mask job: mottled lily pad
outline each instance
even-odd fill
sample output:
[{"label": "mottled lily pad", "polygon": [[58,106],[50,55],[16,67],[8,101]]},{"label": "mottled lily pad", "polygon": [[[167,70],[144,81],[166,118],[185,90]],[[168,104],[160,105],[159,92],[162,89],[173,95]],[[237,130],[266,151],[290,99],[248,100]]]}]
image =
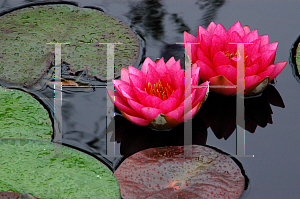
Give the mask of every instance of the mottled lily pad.
[{"label": "mottled lily pad", "polygon": [[96,9],[86,8],[82,8],[66,4],[58,4],[56,5],[41,5],[28,7],[11,12],[0,17],[0,80],[10,83],[27,86],[31,86],[39,80],[50,66],[53,59],[54,59],[55,45],[46,43],[70,43],[68,44],[62,44],[62,60],[71,64],[71,71],[75,72],[79,70],[89,69],[88,76],[95,76],[102,80],[107,80],[107,45],[98,43],[123,43],[115,45],[114,56],[115,76],[119,76],[122,67],[126,68],[130,65],[134,65],[137,60],[139,52],[139,40],[130,28],[124,23]]},{"label": "mottled lily pad", "polygon": [[[0,172],[0,191],[24,193],[28,193],[39,198],[102,198],[117,199],[121,198],[118,182],[112,171],[102,163],[93,157],[74,149],[49,142],[20,139],[0,139],[0,163],[1,167]],[[57,147],[62,147],[61,152],[54,156]]]},{"label": "mottled lily pad", "polygon": [[19,90],[11,89],[5,89],[0,86],[0,138],[20,138],[40,140],[51,141],[51,136],[53,132],[52,125],[49,115],[47,111],[34,97],[27,93]]},{"label": "mottled lily pad", "polygon": [[[245,186],[245,179],[238,166],[231,158],[212,149],[207,147],[195,145],[187,146],[174,146],[154,148],[141,151],[127,158],[118,168],[115,173],[120,185],[121,194],[124,199],[141,198],[153,199],[154,198],[187,198],[191,199],[208,198],[228,198],[232,199],[239,198],[243,191]],[[189,155],[185,157],[185,150]]]},{"label": "mottled lily pad", "polygon": [[300,41],[296,50],[296,63],[298,70],[299,76],[300,74]]}]

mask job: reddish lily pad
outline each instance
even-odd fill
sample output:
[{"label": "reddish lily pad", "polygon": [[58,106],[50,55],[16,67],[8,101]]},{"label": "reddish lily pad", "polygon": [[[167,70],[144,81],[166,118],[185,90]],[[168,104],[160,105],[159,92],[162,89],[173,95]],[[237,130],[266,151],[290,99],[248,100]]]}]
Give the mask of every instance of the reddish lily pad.
[{"label": "reddish lily pad", "polygon": [[10,192],[0,192],[0,198],[3,199],[40,199],[38,198],[26,193],[22,193]]},{"label": "reddish lily pad", "polygon": [[130,28],[124,23],[98,10],[89,8],[82,8],[66,4],[52,5],[47,5],[31,6],[11,12],[0,17],[0,80],[10,83],[19,85],[30,86],[36,83],[46,72],[54,58],[55,45],[46,43],[70,43],[61,45],[62,60],[71,64],[71,72],[88,69],[88,76],[95,76],[100,79],[107,80],[107,45],[104,43],[121,43],[114,46],[114,56],[115,76],[119,76],[122,67],[126,68],[130,65],[134,65],[137,60],[139,52],[139,40]]},{"label": "reddish lily pad", "polygon": [[[240,169],[236,163],[228,156],[220,153],[210,148],[197,145],[190,145],[186,146],[172,146],[155,148],[144,150],[133,155],[126,159],[115,172],[117,178],[120,185],[121,194],[124,199],[139,198],[192,198],[196,199],[203,198],[228,198],[232,199],[239,198],[243,191],[245,186],[245,178],[242,174]],[[185,157],[185,152],[191,154]]]}]

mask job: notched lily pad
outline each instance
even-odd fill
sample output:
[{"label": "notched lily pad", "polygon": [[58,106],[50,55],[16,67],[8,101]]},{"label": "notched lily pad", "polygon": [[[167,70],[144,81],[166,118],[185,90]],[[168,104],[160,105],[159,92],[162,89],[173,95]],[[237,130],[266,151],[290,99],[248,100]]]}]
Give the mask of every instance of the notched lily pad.
[{"label": "notched lily pad", "polygon": [[62,60],[69,62],[73,72],[80,70],[89,69],[89,76],[95,76],[102,80],[107,80],[107,45],[98,43],[123,43],[114,45],[114,55],[115,77],[119,76],[122,67],[126,68],[130,65],[134,65],[137,60],[139,52],[139,40],[129,27],[124,23],[106,14],[95,9],[78,7],[71,5],[60,4],[56,5],[45,5],[33,6],[17,10],[4,15],[0,17],[0,80],[19,85],[30,86],[37,82],[46,72],[54,58],[55,45],[46,43],[70,43],[61,45]]},{"label": "notched lily pad", "polygon": [[[115,173],[120,185],[121,194],[124,199],[139,198],[145,198],[149,199],[156,198],[191,198],[195,199],[204,198],[231,198],[229,199],[239,198],[243,191],[245,186],[245,177],[243,176],[239,167],[231,158],[212,149],[207,147],[195,145],[187,146],[174,146],[154,148],[141,151],[127,158],[118,168]],[[185,157],[185,150],[189,155]]]},{"label": "notched lily pad", "polygon": [[46,109],[35,99],[30,94],[23,92],[19,90],[9,89],[5,89],[0,86],[0,138],[18,138],[33,139],[38,140],[51,141],[51,136],[53,132],[52,125],[49,115]]},{"label": "notched lily pad", "polygon": [[[101,162],[91,156],[74,149],[49,142],[38,141],[34,140],[16,139],[0,139],[0,163],[1,167],[0,172],[1,179],[0,182],[0,190],[8,192],[28,193],[39,198],[99,198],[120,199],[120,189],[116,178],[111,170]],[[59,147],[61,147],[61,153],[58,153],[54,150],[60,150]]]}]

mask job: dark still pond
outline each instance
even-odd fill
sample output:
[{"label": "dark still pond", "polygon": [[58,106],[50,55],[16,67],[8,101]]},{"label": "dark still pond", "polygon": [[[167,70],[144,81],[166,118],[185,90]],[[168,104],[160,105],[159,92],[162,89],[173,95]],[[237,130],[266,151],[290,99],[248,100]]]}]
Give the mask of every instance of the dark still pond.
[{"label": "dark still pond", "polygon": [[[141,69],[143,61],[149,56],[154,62],[157,58],[162,58],[166,61],[173,57],[176,61],[180,59],[181,67],[184,67],[185,53],[183,44],[183,32],[185,31],[197,37],[199,25],[206,28],[212,21],[216,24],[221,23],[227,30],[238,21],[244,26],[249,26],[251,30],[257,29],[259,35],[269,35],[269,43],[278,42],[275,62],[288,62],[282,71],[259,96],[245,98],[245,136],[244,143],[245,157],[238,156],[234,157],[247,178],[246,187],[240,198],[252,199],[257,198],[296,198],[300,196],[299,182],[300,172],[298,168],[300,157],[298,153],[300,138],[300,127],[299,123],[300,115],[300,83],[296,78],[294,65],[289,62],[291,49],[300,34],[299,15],[300,2],[296,0],[260,0],[252,1],[230,0],[112,0],[94,0],[84,1],[71,1],[81,7],[91,7],[96,8],[122,21],[129,26],[138,37],[140,43],[139,56],[134,67]],[[110,102],[107,93],[106,82],[86,76],[86,70],[77,72],[73,74],[68,73],[68,63],[62,62],[62,78],[77,81],[72,83],[80,86],[62,87],[62,143],[66,145],[86,152],[100,159],[114,172],[126,158],[145,149],[168,146],[183,146],[185,137],[183,123],[169,131],[157,130],[133,124],[123,117],[119,110],[108,109],[107,106]],[[236,97],[231,95],[226,96],[210,91],[207,100],[201,107],[199,111],[192,119],[192,145],[205,145],[215,148],[233,156],[237,154],[236,121]],[[47,109],[53,118],[54,110],[53,62],[47,73],[35,86],[23,88],[35,96]],[[4,0],[0,6],[0,14],[20,6],[35,5],[44,1],[26,0]],[[0,82],[1,86],[13,88],[13,84]],[[54,131],[58,133],[57,124],[53,123]],[[114,111],[114,114],[106,115]]]}]

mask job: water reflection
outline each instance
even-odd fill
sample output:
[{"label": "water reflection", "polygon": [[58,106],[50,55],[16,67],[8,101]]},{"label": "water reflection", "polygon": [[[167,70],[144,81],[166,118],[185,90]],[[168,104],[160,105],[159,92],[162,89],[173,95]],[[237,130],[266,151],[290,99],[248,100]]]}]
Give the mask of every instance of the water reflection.
[{"label": "water reflection", "polygon": [[[120,148],[120,153],[126,158],[135,153],[141,151],[145,149],[158,147],[171,146],[180,146],[184,145],[184,124],[182,123],[168,131],[160,131],[154,130],[148,127],[136,125],[130,122],[122,116],[116,114],[115,119],[115,127],[116,125],[115,134],[115,140],[121,143]],[[200,117],[193,119],[192,128],[193,132],[192,143],[199,145],[205,145],[207,138],[207,129],[203,120]]]},{"label": "water reflection", "polygon": [[[202,118],[205,122],[207,128],[211,128],[217,138],[220,139],[224,138],[226,141],[232,134],[236,128],[236,96],[226,96],[211,92],[207,100],[203,105],[195,116],[195,118],[198,117]],[[280,95],[276,89],[273,85],[269,85],[262,94],[258,97],[249,98],[245,99],[245,129],[250,132],[254,133],[258,125],[263,128],[267,126],[267,124],[272,124],[272,115],[273,113],[270,104],[279,107],[284,108],[285,106],[283,101]]]},{"label": "water reflection", "polygon": [[199,25],[200,24],[205,28],[209,25],[212,20],[213,22],[216,16],[217,12],[217,11],[225,2],[225,0],[197,0],[196,3],[197,4],[198,4],[200,9],[205,11],[204,13],[201,21],[199,21]]},{"label": "water reflection", "polygon": [[141,33],[144,37],[151,36],[155,39],[158,40],[162,39],[164,35],[164,31],[163,24],[162,22],[166,13],[166,12],[163,7],[163,4],[160,3],[160,0],[143,0],[143,1],[136,3],[135,3],[131,5],[131,9],[127,15],[126,15],[131,21],[132,25],[135,29],[137,32]]}]

